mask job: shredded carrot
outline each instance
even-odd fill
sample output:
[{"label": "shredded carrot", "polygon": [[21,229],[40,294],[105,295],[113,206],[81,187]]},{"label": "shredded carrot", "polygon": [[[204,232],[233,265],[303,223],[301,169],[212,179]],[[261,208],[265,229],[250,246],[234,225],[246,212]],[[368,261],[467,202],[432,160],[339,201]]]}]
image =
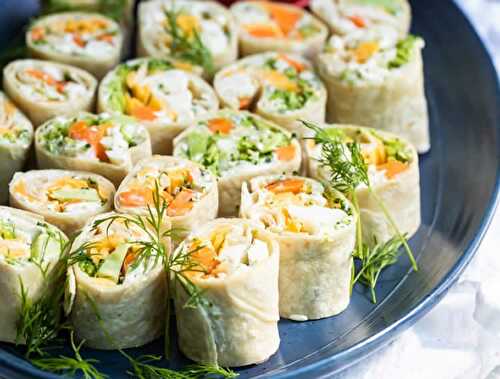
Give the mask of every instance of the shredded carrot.
[{"label": "shredded carrot", "polygon": [[65,83],[60,81],[58,81],[49,74],[37,69],[27,69],[26,72],[29,75],[39,80],[43,81],[50,86],[51,86],[55,87],[57,91],[61,93],[64,91]]},{"label": "shredded carrot", "polygon": [[361,17],[357,15],[352,15],[354,16],[347,17],[359,28],[363,28],[367,25],[366,24],[365,20]]},{"label": "shredded carrot", "polygon": [[304,181],[303,179],[293,178],[289,178],[287,179],[279,180],[269,184],[264,188],[276,194],[284,193],[289,192],[296,194],[302,192]]},{"label": "shredded carrot", "polygon": [[80,35],[75,33],[74,35],[73,33],[73,40],[75,43],[76,44],[81,47],[85,47],[86,46],[86,42],[84,41]]},{"label": "shredded carrot", "polygon": [[279,160],[285,161],[289,161],[293,159],[295,156],[296,151],[295,150],[295,146],[292,144],[289,145],[280,147],[276,149],[276,153]]},{"label": "shredded carrot", "polygon": [[278,38],[283,38],[283,33],[279,28],[274,25],[266,24],[245,24],[244,28],[251,36],[259,38],[265,38],[269,37]]},{"label": "shredded carrot", "polygon": [[393,159],[389,159],[386,163],[377,166],[378,171],[379,170],[385,170],[385,175],[388,179],[392,179],[399,174],[404,171],[408,168],[408,164]]},{"label": "shredded carrot", "polygon": [[262,74],[263,80],[272,85],[282,90],[289,91],[297,91],[298,87],[297,83],[288,78],[285,74],[275,70],[265,70]]},{"label": "shredded carrot", "polygon": [[291,66],[295,68],[297,72],[301,72],[305,70],[305,65],[300,62],[297,61],[284,54],[281,54],[279,55],[280,59],[281,59],[285,61]]},{"label": "shredded carrot", "polygon": [[31,37],[33,41],[38,41],[43,40],[45,36],[45,32],[43,28],[41,27],[36,27],[31,30]]},{"label": "shredded carrot", "polygon": [[379,44],[376,42],[363,42],[358,45],[358,46],[354,51],[355,56],[358,63],[364,63],[374,54],[379,50]]},{"label": "shredded carrot", "polygon": [[220,262],[217,259],[217,253],[212,249],[208,247],[203,247],[199,248],[194,243],[190,248],[191,251],[194,251],[190,256],[192,260],[198,264],[200,269],[208,273],[208,274],[214,270]]},{"label": "shredded carrot", "polygon": [[119,193],[118,198],[120,204],[126,206],[134,207],[145,206],[153,202],[153,198],[151,190],[145,187],[135,187],[125,191]]},{"label": "shredded carrot", "polygon": [[229,134],[231,130],[232,130],[234,126],[231,120],[224,118],[213,118],[208,121],[208,129],[214,133]]},{"label": "shredded carrot", "polygon": [[133,252],[128,252],[124,260],[122,268],[123,273],[125,273],[127,272],[129,267],[134,261],[136,257],[136,254]]},{"label": "shredded carrot", "polygon": [[128,103],[127,109],[127,113],[132,116],[140,120],[148,121],[152,121],[156,119],[155,111],[150,107],[143,104],[138,100],[134,98],[131,98]]},{"label": "shredded carrot", "polygon": [[250,97],[239,98],[239,109],[247,109],[249,108],[252,101],[252,98]]},{"label": "shredded carrot", "polygon": [[167,215],[171,217],[180,216],[185,214],[192,209],[193,205],[192,199],[194,194],[192,190],[187,189],[183,189],[180,193],[177,194],[172,202],[168,205],[167,210]]},{"label": "shredded carrot", "polygon": [[275,3],[269,2],[265,2],[264,6],[270,14],[272,18],[278,25],[281,30],[285,36],[289,34],[295,27],[297,23],[302,17],[301,12],[297,9],[292,8],[287,6]]},{"label": "shredded carrot", "polygon": [[113,41],[113,35],[109,34],[105,34],[98,37],[98,39],[99,41],[103,41],[111,44]]},{"label": "shredded carrot", "polygon": [[105,151],[104,146],[100,142],[103,137],[105,133],[106,127],[89,126],[83,119],[74,123],[69,129],[69,136],[74,139],[85,141],[93,147],[95,152],[98,159],[105,162],[109,161]]}]

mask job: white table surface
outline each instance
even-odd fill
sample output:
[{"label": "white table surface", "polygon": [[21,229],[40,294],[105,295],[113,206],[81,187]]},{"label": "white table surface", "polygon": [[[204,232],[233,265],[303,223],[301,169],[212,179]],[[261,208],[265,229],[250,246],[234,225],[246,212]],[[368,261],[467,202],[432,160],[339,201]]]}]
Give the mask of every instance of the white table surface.
[{"label": "white table surface", "polygon": [[[331,379],[500,379],[500,206],[473,260],[459,280],[450,290],[441,302],[411,328],[402,334],[396,341],[342,373],[336,375]],[[500,0],[456,0],[472,21],[489,50],[500,74]]]}]

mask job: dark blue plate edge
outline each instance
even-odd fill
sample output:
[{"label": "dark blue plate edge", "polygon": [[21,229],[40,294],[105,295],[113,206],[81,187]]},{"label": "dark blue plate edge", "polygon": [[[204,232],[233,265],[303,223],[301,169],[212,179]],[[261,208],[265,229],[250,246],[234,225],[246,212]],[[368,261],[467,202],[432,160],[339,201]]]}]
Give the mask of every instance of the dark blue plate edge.
[{"label": "dark blue plate edge", "polygon": [[[500,155],[496,157],[498,168],[494,187],[487,205],[487,210],[483,216],[475,237],[471,240],[456,264],[434,289],[411,310],[403,317],[381,331],[353,346],[341,352],[304,367],[280,373],[273,373],[271,377],[279,379],[301,378],[325,378],[354,365],[363,359],[375,353],[396,338],[398,334],[406,330],[438,304],[450,288],[458,279],[474,256],[491,222],[500,201]],[[25,379],[27,374],[34,378],[49,379],[61,379],[61,376],[40,370],[33,366],[26,365],[27,361],[10,360],[0,354],[0,374],[9,379]],[[470,34],[474,36],[488,64],[484,66],[496,82],[496,99],[497,109],[496,113],[497,123],[500,118],[500,82],[490,52],[485,46],[483,41],[467,16],[454,0],[450,0],[450,4],[463,18]],[[497,153],[500,152],[500,139],[497,143]],[[269,377],[266,373],[255,378]],[[500,130],[500,125],[496,124],[497,130]]]}]

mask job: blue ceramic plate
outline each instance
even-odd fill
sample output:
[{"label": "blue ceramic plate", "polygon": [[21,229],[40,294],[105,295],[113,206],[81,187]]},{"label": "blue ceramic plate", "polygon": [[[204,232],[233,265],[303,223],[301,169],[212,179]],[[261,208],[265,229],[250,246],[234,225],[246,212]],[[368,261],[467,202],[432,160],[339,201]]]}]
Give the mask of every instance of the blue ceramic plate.
[{"label": "blue ceramic plate", "polygon": [[[470,24],[452,1],[414,0],[413,5],[413,31],[426,39],[426,47],[424,51],[426,85],[431,119],[432,151],[421,158],[422,213],[423,225],[411,242],[419,262],[420,271],[411,273],[409,262],[403,259],[383,274],[378,287],[379,304],[373,305],[361,287],[356,287],[349,308],[339,316],[319,321],[299,323],[280,321],[281,348],[267,363],[239,370],[242,378],[311,378],[342,370],[391,340],[431,309],[444,295],[470,261],[479,244],[494,210],[498,192],[500,160],[500,93],[496,73],[481,42]],[[35,10],[35,0],[1,0],[0,23],[0,45],[19,32],[19,28]],[[13,347],[0,344],[0,374],[10,379],[25,378],[58,378],[58,376],[39,371],[23,360]],[[117,353],[86,350],[84,355],[94,357],[102,361],[98,368],[114,379],[124,378],[127,362]],[[163,347],[157,342],[140,349],[131,350],[134,354],[161,353]],[[177,352],[172,365],[176,368],[186,362]]]}]

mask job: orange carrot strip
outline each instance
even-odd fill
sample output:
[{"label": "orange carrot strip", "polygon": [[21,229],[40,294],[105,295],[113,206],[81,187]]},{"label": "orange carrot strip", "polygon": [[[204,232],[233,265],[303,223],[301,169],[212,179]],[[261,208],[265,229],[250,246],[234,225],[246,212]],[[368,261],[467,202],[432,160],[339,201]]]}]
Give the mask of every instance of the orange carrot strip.
[{"label": "orange carrot strip", "polygon": [[31,30],[31,37],[33,41],[39,41],[45,38],[45,32],[43,28],[41,27],[36,27]]},{"label": "orange carrot strip", "polygon": [[184,189],[179,193],[178,193],[172,202],[168,205],[167,210],[167,215],[171,217],[180,216],[185,214],[192,209],[193,205],[192,200],[194,192],[188,189]]},{"label": "orange carrot strip", "polygon": [[295,146],[292,144],[288,145],[277,148],[275,152],[276,152],[278,159],[284,161],[288,161],[292,160],[295,156]]},{"label": "orange carrot strip", "polygon": [[252,98],[249,97],[239,98],[239,109],[248,109],[252,101]]},{"label": "orange carrot strip", "polygon": [[378,171],[379,170],[385,170],[385,175],[388,179],[392,179],[393,178],[408,168],[408,164],[393,159],[389,159],[386,163],[377,166]]},{"label": "orange carrot strip", "polygon": [[121,192],[118,196],[118,200],[121,205],[134,207],[145,206],[153,202],[152,193],[150,189],[143,187],[138,187],[136,188],[130,189],[127,191]]},{"label": "orange carrot strip", "polygon": [[283,5],[269,2],[264,5],[268,11],[273,19],[278,25],[284,35],[288,35],[295,27],[296,23],[302,18],[302,14],[299,10],[293,9]]},{"label": "orange carrot strip", "polygon": [[99,160],[106,162],[109,160],[105,152],[105,148],[100,142],[103,137],[105,132],[105,128],[99,128],[95,126],[89,127],[83,119],[74,123],[69,129],[69,136],[74,139],[85,141],[91,145],[94,149],[95,153]]},{"label": "orange carrot strip", "polygon": [[266,24],[248,24],[243,26],[247,32],[254,37],[261,38],[271,37],[278,38],[282,38],[283,34],[281,30],[277,28],[272,25]]},{"label": "orange carrot strip", "polygon": [[301,72],[305,70],[305,65],[291,58],[284,54],[280,54],[279,56],[282,60],[286,61],[289,65],[295,68],[297,72]]},{"label": "orange carrot strip", "polygon": [[367,25],[366,24],[365,20],[361,17],[357,15],[352,15],[354,16],[347,17],[359,28],[363,28]]},{"label": "orange carrot strip", "polygon": [[289,179],[279,180],[269,184],[264,188],[276,194],[290,192],[294,194],[297,194],[301,192],[304,184],[304,180],[296,178],[287,178]]},{"label": "orange carrot strip", "polygon": [[151,121],[156,119],[156,116],[153,109],[145,105],[139,104],[133,104],[135,106],[131,107],[130,115],[138,119],[147,121]]},{"label": "orange carrot strip", "polygon": [[231,120],[224,118],[213,118],[208,121],[208,129],[214,133],[218,132],[222,134],[229,134],[231,130],[232,130],[234,126]]}]

